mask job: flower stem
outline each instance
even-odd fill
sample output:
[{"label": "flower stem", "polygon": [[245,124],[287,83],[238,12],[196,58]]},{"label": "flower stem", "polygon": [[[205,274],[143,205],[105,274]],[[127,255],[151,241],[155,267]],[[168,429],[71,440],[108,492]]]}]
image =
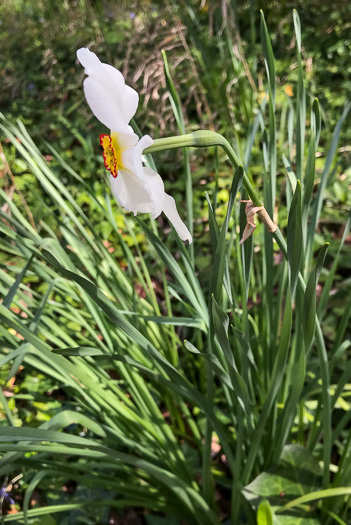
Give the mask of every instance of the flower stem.
[{"label": "flower stem", "polygon": [[[200,147],[221,146],[227,154],[235,170],[240,164],[240,162],[229,142],[220,134],[212,131],[204,130],[200,130],[192,133],[160,139],[156,139],[152,145],[143,152],[146,153],[152,153],[159,151],[177,148],[192,147]],[[262,206],[256,191],[253,187],[249,178],[244,172],[243,183],[250,198],[255,206]]]},{"label": "flower stem", "polygon": [[[239,160],[229,142],[221,135],[215,132],[206,130],[199,130],[192,133],[160,139],[156,139],[153,144],[145,150],[145,153],[153,153],[159,151],[177,148],[196,147],[200,147],[221,146],[227,154],[230,161],[236,170],[240,164]],[[245,189],[254,206],[261,208],[257,214],[269,232],[274,233],[277,229],[277,227],[270,217],[260,201],[258,194],[252,185],[248,176],[244,170],[243,183]]]}]

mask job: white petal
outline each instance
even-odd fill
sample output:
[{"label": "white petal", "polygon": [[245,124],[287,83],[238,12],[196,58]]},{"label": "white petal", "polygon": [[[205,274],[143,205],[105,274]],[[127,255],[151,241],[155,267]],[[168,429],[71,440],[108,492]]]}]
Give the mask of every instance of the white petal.
[{"label": "white petal", "polygon": [[128,133],[123,133],[112,131],[111,132],[111,136],[114,148],[122,151],[129,150],[134,148],[138,142],[139,138],[138,137],[133,131]]},{"label": "white petal", "polygon": [[76,54],[78,59],[81,64],[85,69],[85,74],[90,75],[92,70],[101,63],[96,54],[92,52],[87,48],[80,48],[77,52]]},{"label": "white petal", "polygon": [[128,124],[136,111],[138,103],[138,94],[131,88],[125,85],[124,77],[117,69],[107,64],[101,63],[97,56],[86,48],[83,48],[77,51],[77,55],[78,59],[85,68],[85,71],[88,76],[84,82],[84,90],[87,101],[94,115],[107,127],[114,131],[128,133],[129,129]]},{"label": "white petal", "polygon": [[111,188],[118,203],[127,211],[136,214],[152,199],[147,189],[139,179],[132,173],[120,169],[117,178],[110,176]]},{"label": "white petal", "polygon": [[137,110],[139,100],[139,96],[138,94],[134,89],[127,85],[125,85],[126,91],[125,90],[126,96],[124,107],[124,115],[125,119],[129,122],[134,116]]},{"label": "white petal", "polygon": [[162,212],[164,205],[164,201],[166,195],[164,191],[164,185],[162,179],[158,173],[148,167],[143,167],[144,173],[147,178],[146,181],[149,187],[149,191],[151,192],[153,205],[149,212],[152,219],[156,219]]},{"label": "white petal", "polygon": [[[136,145],[133,152],[134,164],[134,170],[139,176],[139,177],[143,178],[143,175],[147,172],[148,168],[144,168],[142,163],[143,161],[142,156],[142,152],[148,147],[154,143],[153,139],[149,136],[145,134],[139,141]],[[152,169],[151,172],[155,173]],[[160,175],[156,174],[158,177]],[[160,178],[161,182],[163,180]]]},{"label": "white petal", "polygon": [[123,167],[132,172],[139,177],[140,180],[145,180],[145,169],[142,163],[142,151],[154,143],[150,136],[146,135],[145,134],[133,148],[129,149],[125,149],[122,154],[122,163]]},{"label": "white petal", "polygon": [[141,157],[143,151],[154,143],[154,140],[148,135],[144,135],[146,136],[141,137],[137,145],[136,150],[136,154],[137,154]]},{"label": "white petal", "polygon": [[[159,175],[151,170],[152,174],[145,173],[142,180],[135,173],[128,171],[120,170],[117,177],[118,178],[110,177],[111,187],[117,201],[126,211],[132,212],[136,215],[138,213],[150,213],[153,219],[161,213],[164,200],[164,188],[162,180]],[[149,168],[143,168],[146,170]]]},{"label": "white petal", "polygon": [[184,241],[188,240],[190,245],[192,242],[192,237],[188,229],[183,222],[180,217],[177,210],[174,198],[169,195],[165,193],[164,203],[163,207],[163,211],[177,232],[180,238]]}]

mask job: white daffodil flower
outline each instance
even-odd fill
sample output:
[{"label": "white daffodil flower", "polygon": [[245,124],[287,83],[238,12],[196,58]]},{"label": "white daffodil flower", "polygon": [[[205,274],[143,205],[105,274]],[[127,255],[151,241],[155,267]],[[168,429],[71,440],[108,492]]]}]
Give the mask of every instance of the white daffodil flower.
[{"label": "white daffodil flower", "polygon": [[112,190],[118,203],[128,212],[138,213],[150,213],[153,219],[157,218],[163,211],[173,225],[179,236],[182,240],[192,242],[191,234],[179,216],[174,199],[164,191],[164,185],[160,175],[150,168],[143,166],[142,157],[142,151],[154,143],[148,135],[144,136],[139,140],[129,124],[137,109],[139,99],[137,92],[125,84],[123,75],[115,68],[107,64],[102,63],[94,53],[85,48],[77,50],[77,58],[84,68],[87,77],[84,81],[84,92],[88,103],[93,113],[99,121],[111,130],[111,135],[104,134],[100,135],[100,143],[103,148],[104,162],[106,169],[110,171],[110,181]]}]

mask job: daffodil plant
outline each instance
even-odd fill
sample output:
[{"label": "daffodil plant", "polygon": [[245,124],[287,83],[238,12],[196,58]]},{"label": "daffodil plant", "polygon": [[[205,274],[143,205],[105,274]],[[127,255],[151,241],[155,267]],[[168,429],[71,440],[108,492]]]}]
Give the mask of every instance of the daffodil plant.
[{"label": "daffodil plant", "polygon": [[[77,58],[84,68],[87,77],[84,81],[84,90],[87,101],[93,113],[99,121],[112,131],[110,135],[100,134],[100,143],[102,147],[105,167],[110,173],[110,182],[112,191],[118,203],[128,212],[139,213],[150,213],[153,220],[157,218],[163,211],[183,241],[192,242],[192,236],[180,217],[173,197],[165,193],[162,178],[152,169],[143,165],[142,153],[182,147],[206,147],[219,145],[224,148],[234,167],[238,167],[239,161],[227,140],[217,133],[209,131],[199,131],[189,134],[166,138],[155,141],[148,135],[138,138],[129,124],[136,112],[139,98],[137,92],[125,83],[122,73],[112,66],[101,62],[95,53],[86,48],[82,48],[77,51]],[[275,232],[277,228],[262,205],[247,175],[244,174],[243,183],[252,203],[252,207],[270,232]],[[248,222],[252,232],[253,217],[251,212]]]},{"label": "daffodil plant", "polygon": [[[318,100],[313,101],[307,123],[299,17],[293,12],[297,49],[298,88],[295,106],[290,100],[288,126],[291,144],[277,138],[274,58],[265,21],[261,14],[261,34],[268,82],[267,105],[259,110],[261,127],[253,125],[248,145],[264,144],[263,155],[257,155],[264,204],[228,141],[217,133],[201,130],[186,134],[183,122],[178,123],[180,135],[155,140],[137,136],[129,125],[138,108],[138,94],[126,84],[122,74],[84,47],[76,53],[87,74],[83,89],[92,112],[109,131],[101,134],[100,141],[113,195],[126,212],[147,213],[155,220],[163,211],[182,240],[191,242],[192,205],[191,178],[186,169],[187,228],[178,213],[174,199],[165,193],[161,175],[144,165],[143,154],[174,148],[221,146],[235,169],[223,226],[217,223],[216,206],[208,206],[212,254],[208,255],[209,279],[201,273],[190,248],[177,239],[177,258],[142,220],[146,241],[160,259],[150,265],[148,251],[128,244],[131,236],[121,235],[109,203],[87,183],[85,192],[101,220],[110,227],[115,241],[107,244],[58,171],[48,165],[21,122],[15,125],[0,114],[0,131],[32,172],[53,213],[28,218],[20,200],[0,188],[1,247],[6,266],[0,268],[0,291],[5,294],[0,305],[0,366],[4,379],[38,371],[46,381],[23,396],[30,383],[20,381],[0,390],[0,473],[5,479],[0,490],[0,505],[21,507],[15,519],[26,524],[37,518],[65,512],[62,523],[68,520],[106,522],[108,510],[143,509],[150,522],[202,525],[288,523],[351,523],[349,497],[351,492],[348,462],[351,444],[347,398],[351,367],[345,365],[351,349],[347,329],[351,315],[351,301],[337,292],[343,314],[331,315],[336,303],[333,291],[338,264],[343,259],[351,224],[350,212],[340,241],[334,240],[333,262],[325,272],[321,295],[317,303],[316,289],[329,243],[320,249],[314,265],[314,251],[322,235],[316,233],[327,183],[331,180],[340,131],[351,107],[347,105],[334,131],[329,150],[319,143],[321,120]],[[47,486],[61,496],[59,504],[31,507],[33,490],[46,491]],[[55,409],[43,420],[27,418],[48,393]],[[241,183],[245,189],[247,228],[234,206]],[[254,230],[256,214],[269,232],[245,242]],[[284,237],[269,216],[276,206],[285,229]],[[315,159],[319,147],[325,161],[322,173],[316,172]],[[78,484],[76,494],[62,494],[68,479]],[[171,101],[177,100],[169,78],[165,60],[165,74]],[[17,476],[21,476],[21,499],[13,497]],[[65,393],[62,401],[50,396],[59,388]],[[240,223],[244,245],[235,237]],[[277,257],[273,239],[279,244],[283,257]],[[131,234],[133,218],[123,221]],[[281,185],[284,167],[290,177]],[[347,280],[345,275],[336,287],[342,289]],[[10,515],[1,517],[1,522],[14,521]],[[277,156],[277,142],[286,154]],[[68,166],[52,148],[62,167]],[[296,134],[290,133],[296,114]],[[328,347],[324,337],[324,320],[328,336]],[[280,123],[283,138],[287,131]]]}]

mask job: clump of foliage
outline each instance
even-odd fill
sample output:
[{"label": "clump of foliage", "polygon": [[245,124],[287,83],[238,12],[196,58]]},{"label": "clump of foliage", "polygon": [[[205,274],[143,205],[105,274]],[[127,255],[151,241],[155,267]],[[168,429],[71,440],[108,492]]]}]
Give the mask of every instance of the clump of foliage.
[{"label": "clump of foliage", "polygon": [[[346,190],[350,174],[343,171],[338,144],[350,106],[343,108],[332,136],[322,130],[322,114],[318,100],[307,97],[300,20],[294,12],[296,71],[292,91],[285,94],[276,77],[276,62],[263,15],[259,31],[267,77],[261,89],[244,98],[250,124],[245,141],[234,124],[231,134],[242,164],[229,167],[228,158],[215,148],[213,156],[196,152],[197,163],[204,162],[214,171],[214,181],[207,196],[208,240],[199,224],[193,252],[171,233],[165,240],[155,224],[121,214],[111,200],[102,178],[93,184],[76,166],[47,144],[53,160],[48,164],[22,123],[14,124],[3,117],[1,127],[11,165],[14,158],[35,186],[35,203],[27,208],[22,197],[1,189],[1,307],[1,377],[6,388],[0,392],[3,415],[0,431],[0,471],[6,491],[23,498],[16,514],[3,516],[3,521],[51,523],[107,523],[116,508],[121,515],[129,507],[148,523],[293,523],[349,523],[350,447],[348,388],[351,372],[349,330],[351,307],[347,278],[350,219]],[[272,234],[259,225],[253,237],[239,244],[246,225],[245,202],[240,203],[236,194],[247,200],[242,181],[244,170],[260,193],[260,199],[280,227]],[[186,132],[180,99],[165,62],[165,76],[180,133]],[[89,139],[79,127],[78,139],[86,162],[97,162]],[[176,185],[180,195],[193,165],[186,149],[183,153],[184,176]],[[188,213],[198,220],[197,196],[192,210],[187,186]],[[207,100],[216,100],[217,79]],[[232,43],[229,22],[223,42]],[[194,23],[188,3],[184,20]],[[39,492],[38,503],[31,508],[32,495]],[[221,27],[216,19],[216,38],[220,41]],[[247,77],[240,88],[247,93]],[[330,228],[319,224],[323,216]],[[169,150],[166,160],[176,153]]]}]

